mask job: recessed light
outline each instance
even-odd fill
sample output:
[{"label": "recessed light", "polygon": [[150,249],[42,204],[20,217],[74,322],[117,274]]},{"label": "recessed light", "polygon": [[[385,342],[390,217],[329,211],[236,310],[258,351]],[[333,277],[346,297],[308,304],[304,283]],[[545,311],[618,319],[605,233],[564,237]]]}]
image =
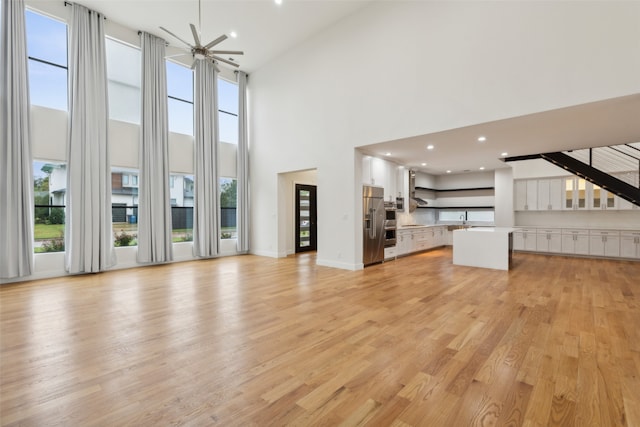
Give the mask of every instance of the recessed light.
[{"label": "recessed light", "polygon": [[427,164],[428,163],[423,163],[425,162],[421,163],[421,166],[426,166]]},{"label": "recessed light", "polygon": [[505,152],[501,153],[502,158],[503,157],[506,157],[508,154],[508,152]]},{"label": "recessed light", "polygon": [[231,31],[229,35],[231,36],[229,37],[236,38],[237,38],[237,33],[235,31]]},{"label": "recessed light", "polygon": [[480,142],[485,142],[487,138],[485,136],[481,136],[479,137],[478,137],[477,141]]},{"label": "recessed light", "polygon": [[388,152],[384,154],[387,156],[390,156],[391,154],[392,153]]},{"label": "recessed light", "polygon": [[280,5],[282,4],[283,0],[274,0],[275,4]]},{"label": "recessed light", "polygon": [[450,173],[453,171],[450,170],[446,170],[446,173]]},{"label": "recessed light", "polygon": [[428,149],[426,150],[433,150],[435,148],[433,144],[429,144],[426,148]]},{"label": "recessed light", "polygon": [[486,168],[483,166],[478,169],[483,170]]}]

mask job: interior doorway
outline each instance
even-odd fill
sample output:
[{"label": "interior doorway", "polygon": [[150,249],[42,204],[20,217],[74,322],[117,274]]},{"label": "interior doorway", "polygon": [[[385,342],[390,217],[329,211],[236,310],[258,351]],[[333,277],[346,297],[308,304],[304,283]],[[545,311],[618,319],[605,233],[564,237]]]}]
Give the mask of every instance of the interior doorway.
[{"label": "interior doorway", "polygon": [[297,253],[317,250],[317,189],[316,185],[299,184],[295,184],[295,252]]}]

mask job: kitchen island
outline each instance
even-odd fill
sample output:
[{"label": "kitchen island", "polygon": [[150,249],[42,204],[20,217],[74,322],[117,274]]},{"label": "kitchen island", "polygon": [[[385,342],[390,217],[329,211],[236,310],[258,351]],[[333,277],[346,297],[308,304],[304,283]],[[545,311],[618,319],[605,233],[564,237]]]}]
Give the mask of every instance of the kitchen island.
[{"label": "kitchen island", "polygon": [[453,265],[460,265],[505,270],[509,270],[513,245],[513,233],[517,228],[503,227],[472,227],[472,228],[453,230]]}]

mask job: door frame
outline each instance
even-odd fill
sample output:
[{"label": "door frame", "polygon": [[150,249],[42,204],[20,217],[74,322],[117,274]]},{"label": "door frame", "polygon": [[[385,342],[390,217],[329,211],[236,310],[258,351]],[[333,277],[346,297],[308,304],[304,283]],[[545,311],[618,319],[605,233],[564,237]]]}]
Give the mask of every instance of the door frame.
[{"label": "door frame", "polygon": [[[294,249],[295,253],[298,253],[317,250],[317,185],[295,183],[295,187],[294,208],[295,212],[294,233]],[[300,245],[300,190],[306,190],[310,192],[309,206],[310,216],[310,245],[302,247]]]}]

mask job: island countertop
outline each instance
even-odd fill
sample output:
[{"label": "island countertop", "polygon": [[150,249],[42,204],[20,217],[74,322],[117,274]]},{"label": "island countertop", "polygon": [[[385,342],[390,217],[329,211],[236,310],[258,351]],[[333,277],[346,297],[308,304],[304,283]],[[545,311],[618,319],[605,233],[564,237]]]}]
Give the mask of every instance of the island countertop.
[{"label": "island countertop", "polygon": [[462,229],[453,231],[453,264],[494,269],[507,270],[510,268],[513,242],[513,233],[518,228],[508,227],[472,227],[474,228]]},{"label": "island countertop", "polygon": [[455,229],[454,233],[459,232],[481,232],[502,233],[511,233],[519,229],[518,228],[508,227],[472,227],[464,229],[456,230]]}]

